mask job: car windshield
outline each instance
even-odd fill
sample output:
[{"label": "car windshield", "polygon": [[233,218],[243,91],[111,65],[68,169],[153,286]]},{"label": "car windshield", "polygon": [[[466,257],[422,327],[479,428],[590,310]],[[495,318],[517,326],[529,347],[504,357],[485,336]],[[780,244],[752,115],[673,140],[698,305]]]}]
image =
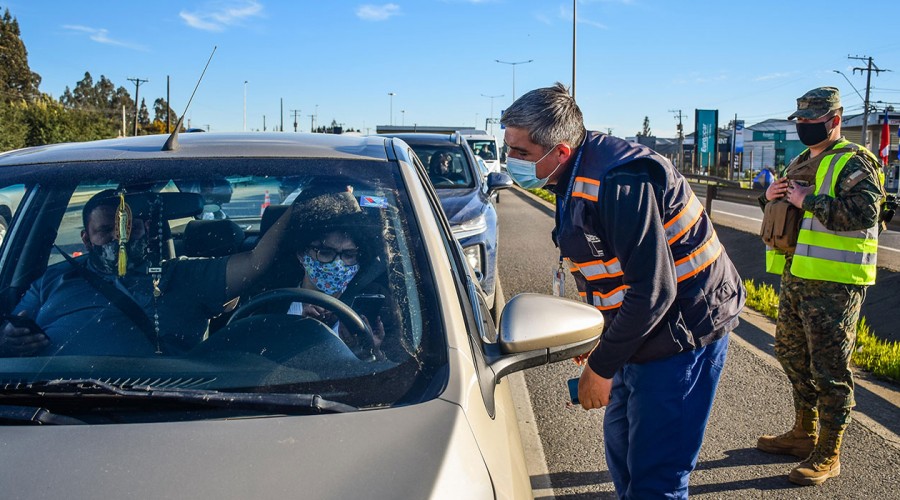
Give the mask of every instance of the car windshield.
[{"label": "car windshield", "polygon": [[[0,341],[0,398],[48,393],[44,384],[88,380],[92,386],[121,389],[315,395],[356,409],[414,403],[434,396],[435,377],[446,362],[445,339],[435,319],[437,301],[425,250],[397,162],[353,159],[193,158],[91,162],[0,168],[0,190],[16,201],[0,256],[1,306],[7,329],[42,329],[48,341],[30,349]],[[277,243],[262,263],[251,260],[264,241]]]},{"label": "car windshield", "polygon": [[468,142],[471,148],[476,155],[487,161],[496,160],[498,159],[498,155],[495,141],[491,140],[469,139]]},{"label": "car windshield", "polygon": [[410,144],[416,154],[428,168],[429,177],[435,188],[458,188],[462,189],[475,187],[474,179],[469,161],[462,146],[449,143],[445,145],[423,144]]}]

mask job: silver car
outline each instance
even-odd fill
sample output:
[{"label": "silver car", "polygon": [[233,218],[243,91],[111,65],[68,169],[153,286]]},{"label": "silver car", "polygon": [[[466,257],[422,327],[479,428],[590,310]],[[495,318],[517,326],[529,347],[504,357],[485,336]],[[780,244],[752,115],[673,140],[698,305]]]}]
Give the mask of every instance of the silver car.
[{"label": "silver car", "polygon": [[[400,139],[312,134],[203,134],[185,134],[165,152],[163,135],[26,149],[0,155],[0,188],[24,185],[24,193],[0,248],[0,355],[0,446],[5,458],[0,476],[6,498],[510,498],[532,497],[507,374],[582,354],[594,347],[604,324],[599,310],[559,297],[525,294],[510,298],[496,323],[418,159]],[[336,293],[316,280],[316,262],[355,270]],[[355,222],[340,229],[357,235],[353,246],[329,247],[323,228],[349,213]],[[109,209],[113,246],[95,242],[95,214]],[[239,264],[274,241],[278,250],[257,266],[243,269]],[[126,291],[132,303],[109,290],[108,285]],[[42,341],[19,342],[24,331]],[[321,201],[340,200],[340,209]]]}]

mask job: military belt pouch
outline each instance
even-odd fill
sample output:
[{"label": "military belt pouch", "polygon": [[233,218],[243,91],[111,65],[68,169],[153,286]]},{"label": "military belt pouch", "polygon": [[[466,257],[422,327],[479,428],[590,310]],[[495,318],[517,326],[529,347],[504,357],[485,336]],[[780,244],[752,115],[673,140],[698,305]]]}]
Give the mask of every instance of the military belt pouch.
[{"label": "military belt pouch", "polygon": [[760,235],[767,246],[786,252],[793,253],[796,247],[803,211],[792,205],[783,198],[766,203]]}]

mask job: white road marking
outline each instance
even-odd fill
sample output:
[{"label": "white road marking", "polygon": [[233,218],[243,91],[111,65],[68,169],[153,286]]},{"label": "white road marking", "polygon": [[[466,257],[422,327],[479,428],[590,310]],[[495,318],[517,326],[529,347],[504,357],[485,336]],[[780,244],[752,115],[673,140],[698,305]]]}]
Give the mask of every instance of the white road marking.
[{"label": "white road marking", "polygon": [[[750,220],[762,223],[762,220],[757,218],[747,216],[728,212],[720,210],[716,210],[713,212],[735,217]],[[892,248],[880,245],[878,245],[879,250],[883,250],[898,253],[900,253],[900,249]]]}]

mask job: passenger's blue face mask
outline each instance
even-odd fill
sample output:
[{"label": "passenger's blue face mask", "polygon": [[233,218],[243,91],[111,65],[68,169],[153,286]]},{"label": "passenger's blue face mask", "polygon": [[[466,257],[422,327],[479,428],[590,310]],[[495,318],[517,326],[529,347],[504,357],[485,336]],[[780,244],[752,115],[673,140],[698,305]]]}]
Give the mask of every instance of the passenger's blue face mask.
[{"label": "passenger's blue face mask", "polygon": [[536,174],[536,165],[550,154],[555,149],[555,145],[543,156],[535,162],[520,159],[511,157],[507,157],[507,172],[516,184],[525,189],[538,189],[544,187],[550,178],[556,171],[561,164],[558,164],[551,174],[544,178],[538,178]]}]

